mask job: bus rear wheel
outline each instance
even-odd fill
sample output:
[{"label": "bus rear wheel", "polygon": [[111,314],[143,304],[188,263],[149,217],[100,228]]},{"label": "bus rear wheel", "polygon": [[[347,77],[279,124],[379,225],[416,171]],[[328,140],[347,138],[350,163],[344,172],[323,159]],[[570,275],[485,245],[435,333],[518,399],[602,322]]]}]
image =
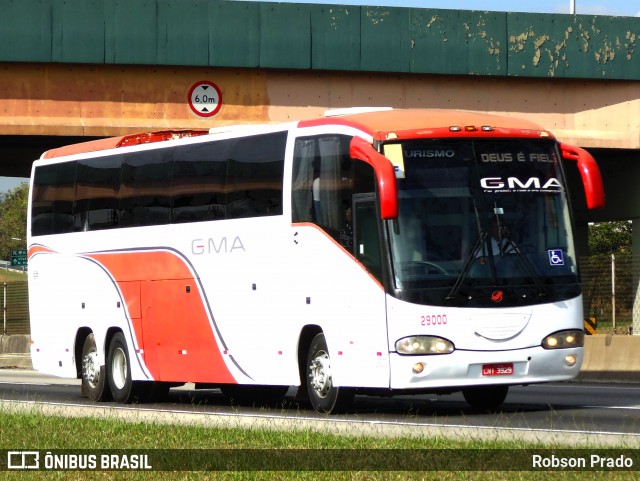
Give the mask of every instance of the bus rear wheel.
[{"label": "bus rear wheel", "polygon": [[494,386],[480,386],[467,388],[462,390],[463,396],[468,404],[474,409],[486,411],[492,411],[497,410],[504,401],[508,393],[509,386],[501,385]]},{"label": "bus rear wheel", "polygon": [[346,411],[351,404],[354,394],[353,388],[335,387],[333,383],[330,358],[324,334],[319,332],[314,338],[311,344],[308,352],[306,368],[307,380],[307,390],[309,395],[309,399],[314,409],[319,412],[329,414],[338,414]]},{"label": "bus rear wheel", "polygon": [[81,395],[98,402],[110,400],[111,394],[108,385],[105,365],[101,366],[98,359],[98,353],[94,334],[90,333],[86,338],[83,344],[81,373],[82,377],[81,388]]},{"label": "bus rear wheel", "polygon": [[145,401],[153,383],[142,381],[132,381],[131,372],[130,360],[126,341],[124,336],[120,331],[112,337],[109,348],[107,362],[107,370],[110,390],[114,400],[121,403],[128,403]]}]

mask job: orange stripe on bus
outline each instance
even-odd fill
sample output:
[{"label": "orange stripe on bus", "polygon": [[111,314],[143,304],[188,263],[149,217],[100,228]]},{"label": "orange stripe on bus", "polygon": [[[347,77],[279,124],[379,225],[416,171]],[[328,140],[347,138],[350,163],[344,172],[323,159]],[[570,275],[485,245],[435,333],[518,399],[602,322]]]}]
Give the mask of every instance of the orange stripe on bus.
[{"label": "orange stripe on bus", "polygon": [[[154,379],[163,381],[188,382],[236,383],[223,358],[212,328],[199,285],[188,266],[179,256],[169,251],[135,251],[89,254],[85,256],[100,263],[111,275],[118,285],[123,296],[133,325],[138,345],[143,351],[143,358]],[[188,355],[178,355],[182,351],[186,351]]]},{"label": "orange stripe on bus", "polygon": [[40,245],[33,245],[28,248],[28,257],[29,259],[35,255],[37,254],[44,253],[55,253],[55,251]]}]

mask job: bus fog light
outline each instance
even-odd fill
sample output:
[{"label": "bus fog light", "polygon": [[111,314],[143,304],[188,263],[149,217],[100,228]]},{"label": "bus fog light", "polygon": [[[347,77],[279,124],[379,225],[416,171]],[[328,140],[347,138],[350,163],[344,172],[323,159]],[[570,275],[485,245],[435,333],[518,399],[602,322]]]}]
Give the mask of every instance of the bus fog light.
[{"label": "bus fog light", "polygon": [[411,336],[398,340],[395,344],[396,350],[399,354],[408,355],[431,355],[448,354],[454,351],[454,346],[452,342],[443,338],[435,336]]},{"label": "bus fog light", "polygon": [[576,364],[577,360],[576,356],[574,355],[567,355],[565,358],[565,364],[570,367],[574,366]]},{"label": "bus fog light", "polygon": [[421,362],[417,362],[413,367],[413,371],[415,374],[419,374],[423,372],[425,368],[425,364]]},{"label": "bus fog light", "polygon": [[577,329],[573,330],[559,331],[548,336],[543,339],[541,344],[544,349],[559,349],[570,348],[583,347],[584,343],[584,333],[582,330]]}]

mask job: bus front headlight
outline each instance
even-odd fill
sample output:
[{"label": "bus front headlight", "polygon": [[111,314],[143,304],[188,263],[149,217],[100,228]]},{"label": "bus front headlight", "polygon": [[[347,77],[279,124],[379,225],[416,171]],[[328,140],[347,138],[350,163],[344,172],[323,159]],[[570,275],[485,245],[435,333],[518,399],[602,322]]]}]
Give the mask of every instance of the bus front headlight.
[{"label": "bus front headlight", "polygon": [[542,340],[542,347],[545,349],[559,349],[583,347],[584,343],[584,331],[576,329],[574,330],[569,330],[559,331],[548,336]]},{"label": "bus front headlight", "polygon": [[405,355],[429,355],[448,354],[454,351],[455,348],[452,342],[443,338],[435,336],[410,336],[396,341],[395,346],[397,353]]}]

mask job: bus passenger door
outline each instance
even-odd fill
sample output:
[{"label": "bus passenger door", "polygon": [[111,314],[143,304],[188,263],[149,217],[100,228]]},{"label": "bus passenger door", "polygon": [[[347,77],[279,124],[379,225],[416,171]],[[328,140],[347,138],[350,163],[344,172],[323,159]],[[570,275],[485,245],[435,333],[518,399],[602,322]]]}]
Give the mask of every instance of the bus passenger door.
[{"label": "bus passenger door", "polygon": [[378,218],[375,200],[375,196],[372,192],[365,194],[355,194],[353,197],[353,211],[355,256],[382,285],[383,280],[382,273],[382,264],[380,250],[380,239],[378,227]]},{"label": "bus passenger door", "polygon": [[342,325],[344,330],[350,337],[348,349],[352,351],[350,379],[346,380],[347,385],[356,385],[372,387],[389,387],[389,369],[388,334],[386,308],[386,294],[383,281],[383,272],[384,258],[381,252],[380,234],[381,230],[381,222],[377,207],[375,193],[353,194],[352,210],[353,214],[354,254],[361,266],[359,274],[354,275],[350,292],[350,323]]}]

